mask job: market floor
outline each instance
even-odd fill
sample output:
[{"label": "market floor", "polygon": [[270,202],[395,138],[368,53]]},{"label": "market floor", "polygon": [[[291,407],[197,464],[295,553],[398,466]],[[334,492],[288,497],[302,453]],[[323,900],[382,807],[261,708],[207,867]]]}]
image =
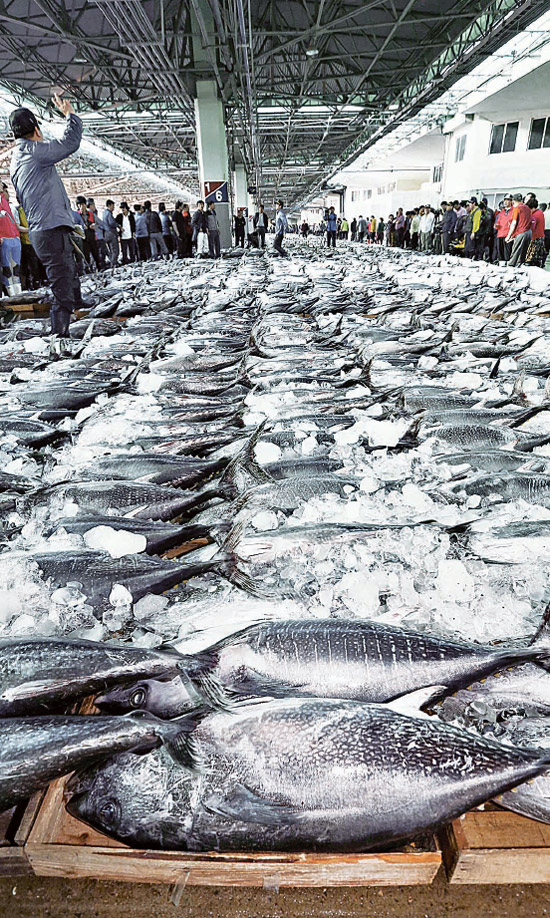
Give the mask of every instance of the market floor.
[{"label": "market floor", "polygon": [[0,880],[0,918],[445,918],[452,915],[461,918],[537,918],[550,914],[550,886],[449,887],[440,876],[431,887],[314,889],[270,891],[257,889],[191,888],[175,890],[168,886],[113,883],[85,880],[74,881],[54,879],[18,878]]}]

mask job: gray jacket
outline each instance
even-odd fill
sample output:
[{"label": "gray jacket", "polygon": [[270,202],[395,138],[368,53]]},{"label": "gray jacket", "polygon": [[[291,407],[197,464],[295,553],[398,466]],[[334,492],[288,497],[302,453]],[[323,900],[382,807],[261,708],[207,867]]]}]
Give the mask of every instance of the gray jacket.
[{"label": "gray jacket", "polygon": [[207,223],[207,230],[211,233],[215,232],[219,232],[219,225],[216,214],[215,210],[210,210],[210,209],[206,211]]},{"label": "gray jacket", "polygon": [[10,175],[19,200],[26,214],[31,232],[46,230],[62,226],[72,227],[74,222],[72,211],[66,191],[55,167],[55,163],[62,161],[76,151],[80,145],[82,134],[82,121],[76,114],[70,114],[67,119],[67,125],[62,139],[42,142],[20,139],[17,143],[12,156]]},{"label": "gray jacket", "polygon": [[104,228],[105,239],[108,240],[116,239],[118,235],[118,225],[112,212],[109,208],[105,208],[103,212],[102,221]]}]

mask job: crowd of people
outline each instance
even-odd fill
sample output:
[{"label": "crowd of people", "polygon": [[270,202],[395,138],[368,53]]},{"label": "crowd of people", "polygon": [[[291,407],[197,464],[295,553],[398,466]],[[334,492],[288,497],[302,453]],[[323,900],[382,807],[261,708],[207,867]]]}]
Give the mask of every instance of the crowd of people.
[{"label": "crowd of people", "polygon": [[347,239],[351,233],[351,240],[439,254],[451,254],[513,266],[526,265],[544,268],[550,248],[550,210],[545,202],[539,203],[534,192],[524,195],[518,193],[505,195],[495,211],[490,207],[486,198],[479,200],[474,196],[468,201],[443,201],[439,208],[424,205],[405,212],[402,207],[386,218],[372,216],[368,219],[361,215],[349,224],[345,217],[341,218],[336,215],[334,206],[329,209],[324,226],[328,247],[335,247],[337,239]]}]

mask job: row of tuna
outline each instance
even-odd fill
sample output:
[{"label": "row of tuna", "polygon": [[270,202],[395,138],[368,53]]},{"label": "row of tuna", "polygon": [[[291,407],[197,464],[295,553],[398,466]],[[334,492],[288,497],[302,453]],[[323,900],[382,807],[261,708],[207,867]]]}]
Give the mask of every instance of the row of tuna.
[{"label": "row of tuna", "polygon": [[[549,636],[544,610],[548,596],[549,507],[546,300],[525,271],[511,277],[501,269],[350,246],[331,256],[297,244],[291,264],[256,255],[209,264],[128,266],[89,284],[97,305],[73,326],[72,358],[52,362],[41,321],[24,320],[0,332],[2,498],[0,728],[5,732],[2,802],[6,807],[55,777],[77,769],[67,788],[70,812],[133,846],[192,849],[362,849],[384,846],[431,831],[471,807],[498,796],[505,806],[548,820]],[[96,695],[103,717],[66,716],[70,704]]]}]

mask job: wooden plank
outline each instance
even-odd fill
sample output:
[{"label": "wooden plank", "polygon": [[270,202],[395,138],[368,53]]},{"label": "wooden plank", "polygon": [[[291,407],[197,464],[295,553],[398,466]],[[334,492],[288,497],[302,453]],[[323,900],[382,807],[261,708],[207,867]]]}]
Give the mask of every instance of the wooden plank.
[{"label": "wooden plank", "polygon": [[490,808],[470,812],[455,821],[440,837],[443,861],[451,884],[550,883],[550,826],[507,811]]},{"label": "wooden plank", "polygon": [[496,810],[492,811],[472,811],[457,821],[466,845],[470,849],[483,848],[492,848],[496,849],[550,847],[550,825],[545,824],[511,812]]},{"label": "wooden plank", "polygon": [[450,878],[450,883],[454,885],[477,884],[481,885],[494,884],[520,884],[550,883],[550,852],[545,848],[529,848],[511,849],[480,849],[460,853],[454,870]]},{"label": "wooden plank", "polygon": [[44,796],[44,791],[39,791],[32,796],[25,808],[19,824],[14,835],[14,844],[17,846],[24,846],[28,839],[30,832],[39,813]]},{"label": "wooden plank", "polygon": [[14,846],[9,848],[2,848],[0,854],[0,877],[19,876],[26,876],[33,875],[34,871],[23,848]]},{"label": "wooden plank", "polygon": [[44,876],[91,877],[139,882],[171,883],[184,882],[191,885],[290,886],[416,885],[432,883],[441,863],[441,852],[434,843],[433,850],[410,847],[405,850],[387,853],[345,854],[285,853],[201,853],[146,851],[131,849],[105,836],[75,819],[66,812],[62,799],[66,778],[50,784],[30,832],[25,850],[35,874]]},{"label": "wooden plank", "polygon": [[321,886],[424,885],[431,883],[440,866],[439,852],[354,855],[350,856],[328,855],[255,855],[234,854],[223,857],[215,853],[196,854],[104,848],[70,845],[37,845],[29,843],[25,851],[37,876],[90,877],[131,882],[174,883],[183,880],[188,885],[295,887]]}]

